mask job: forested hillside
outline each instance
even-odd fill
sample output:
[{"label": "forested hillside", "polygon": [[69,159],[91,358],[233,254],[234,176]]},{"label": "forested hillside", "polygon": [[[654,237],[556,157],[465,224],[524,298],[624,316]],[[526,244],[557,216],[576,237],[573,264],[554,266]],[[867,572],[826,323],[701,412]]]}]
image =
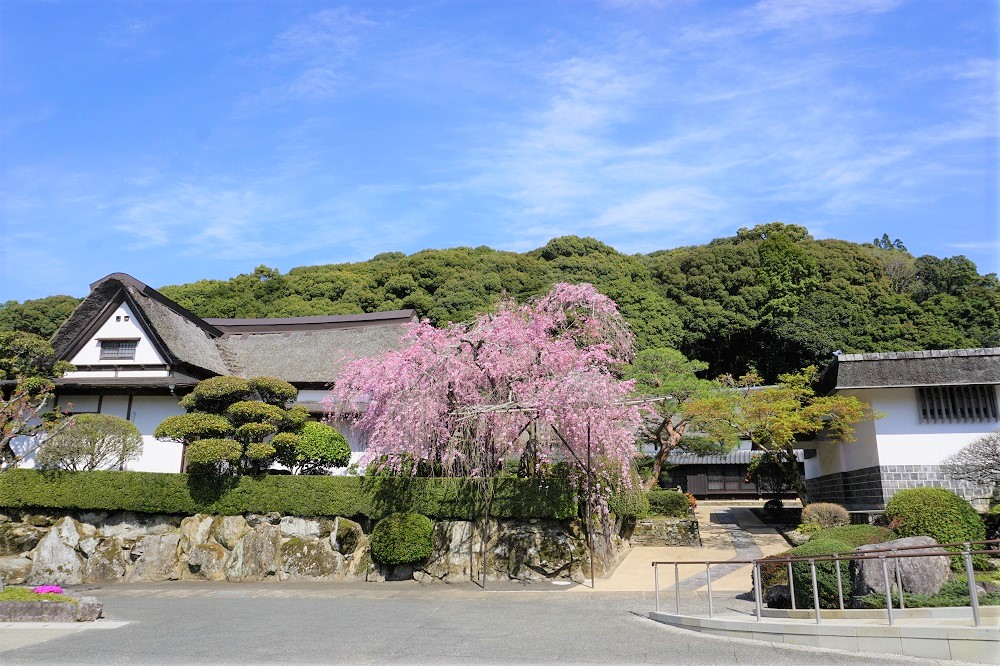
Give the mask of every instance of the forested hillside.
[{"label": "forested hillside", "polygon": [[[912,257],[900,243],[885,238],[870,244],[813,239],[803,227],[772,222],[702,245],[650,252],[645,255],[625,255],[594,239],[569,236],[554,239],[541,248],[522,254],[497,251],[486,247],[427,250],[410,255],[386,253],[364,262],[292,268],[286,275],[265,266],[228,280],[204,280],[189,284],[163,287],[160,291],[202,317],[268,317],[357,313],[411,307],[437,324],[468,319],[506,293],[520,299],[545,292],[555,281],[590,282],[617,302],[637,333],[640,347],[671,346],[710,364],[710,374],[741,373],[754,366],[769,380],[778,373],[829,360],[834,351],[855,352],[989,346],[1000,346],[1000,285],[995,274],[981,275],[966,257]],[[49,336],[79,299],[55,296],[0,306],[0,330],[25,330]]]}]

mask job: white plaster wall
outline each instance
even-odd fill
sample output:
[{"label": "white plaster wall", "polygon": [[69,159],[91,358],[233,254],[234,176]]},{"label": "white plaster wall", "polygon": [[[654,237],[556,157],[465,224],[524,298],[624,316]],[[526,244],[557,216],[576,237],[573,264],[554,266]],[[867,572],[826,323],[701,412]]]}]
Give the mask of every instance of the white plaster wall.
[{"label": "white plaster wall", "polygon": [[883,414],[883,418],[856,425],[857,442],[853,443],[819,442],[817,446],[817,456],[805,462],[806,478],[876,466],[897,465],[936,465],[977,438],[1000,427],[1000,422],[936,423],[921,423],[916,388],[886,388],[842,391],[840,395],[852,395],[870,404],[875,411]]},{"label": "white plaster wall", "polygon": [[128,464],[127,468],[134,471],[161,472],[179,472],[182,452],[182,444],[157,440],[152,435],[159,423],[169,416],[182,414],[186,411],[179,405],[177,398],[170,396],[134,396],[131,419],[143,435],[144,443],[143,454],[141,458]]},{"label": "white plaster wall", "polygon": [[930,423],[921,423],[915,388],[869,390],[863,399],[870,402],[877,411],[884,413],[885,417],[875,423],[878,440],[880,465],[935,465],[981,436],[1000,428],[1000,422]]},{"label": "white plaster wall", "polygon": [[[130,309],[124,303],[111,314],[95,335],[70,361],[73,365],[122,365],[145,364],[161,364],[166,363],[156,351],[145,332],[136,321]],[[126,359],[100,360],[100,342],[101,338],[118,339],[138,338],[138,342],[135,357],[131,360]],[[116,317],[121,317],[123,321],[116,321]],[[125,322],[125,316],[129,316],[129,321]],[[73,376],[72,372],[67,376]]]}]

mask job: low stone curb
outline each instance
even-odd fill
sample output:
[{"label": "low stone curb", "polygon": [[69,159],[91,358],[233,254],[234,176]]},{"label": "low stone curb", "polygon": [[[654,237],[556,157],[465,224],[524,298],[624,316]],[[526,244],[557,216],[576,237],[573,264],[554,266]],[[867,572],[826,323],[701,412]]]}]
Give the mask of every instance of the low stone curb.
[{"label": "low stone curb", "polygon": [[103,604],[94,597],[82,597],[78,603],[67,602],[43,601],[8,601],[0,602],[0,622],[89,622],[94,621],[103,616]]}]

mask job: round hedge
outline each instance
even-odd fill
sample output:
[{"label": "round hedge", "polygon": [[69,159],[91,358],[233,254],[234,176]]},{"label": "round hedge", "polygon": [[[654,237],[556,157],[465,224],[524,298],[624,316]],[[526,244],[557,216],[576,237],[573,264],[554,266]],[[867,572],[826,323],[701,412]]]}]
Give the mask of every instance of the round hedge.
[{"label": "round hedge", "polygon": [[187,463],[194,465],[213,465],[225,462],[233,464],[239,461],[242,453],[242,448],[239,442],[231,439],[217,438],[209,438],[196,441],[188,447],[187,456]]},{"label": "round hedge", "polygon": [[287,403],[295,399],[298,392],[296,388],[287,381],[272,377],[259,376],[250,379],[249,384],[252,391],[255,391],[262,401],[271,405],[282,407]]},{"label": "round hedge", "polygon": [[[821,608],[839,608],[839,601],[836,574],[836,563],[830,562],[816,562],[817,590]],[[853,552],[853,547],[845,542],[832,539],[813,539],[803,545],[790,550],[791,557],[816,557]],[[795,562],[793,568],[796,603],[799,608],[813,608],[811,569],[808,562]],[[841,562],[842,587],[845,597],[849,594],[852,587],[849,562]]]},{"label": "round hedge", "polygon": [[378,522],[373,530],[371,538],[371,551],[373,559],[385,565],[408,564],[425,560],[431,555],[433,548],[433,525],[429,518],[421,514],[413,512],[393,513]]},{"label": "round hedge", "polygon": [[974,507],[968,502],[953,492],[940,488],[927,487],[900,490],[893,495],[887,504],[885,513],[895,534],[901,537],[926,535],[932,537],[939,543],[977,541],[985,539],[985,526]]},{"label": "round hedge", "polygon": [[249,400],[234,403],[226,409],[225,415],[236,427],[249,423],[268,423],[277,425],[282,422],[284,415],[284,410],[276,406],[262,402]]}]

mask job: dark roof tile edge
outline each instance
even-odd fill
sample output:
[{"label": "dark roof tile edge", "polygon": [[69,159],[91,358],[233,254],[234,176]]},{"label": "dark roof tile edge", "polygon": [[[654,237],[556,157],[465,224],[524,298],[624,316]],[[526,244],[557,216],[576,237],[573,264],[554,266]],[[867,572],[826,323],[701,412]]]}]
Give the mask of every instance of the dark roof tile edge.
[{"label": "dark roof tile edge", "polygon": [[840,363],[866,361],[884,361],[932,358],[941,358],[987,356],[1000,356],[1000,347],[985,348],[954,349],[942,350],[927,350],[900,352],[882,352],[876,353],[842,354],[835,359]]}]

